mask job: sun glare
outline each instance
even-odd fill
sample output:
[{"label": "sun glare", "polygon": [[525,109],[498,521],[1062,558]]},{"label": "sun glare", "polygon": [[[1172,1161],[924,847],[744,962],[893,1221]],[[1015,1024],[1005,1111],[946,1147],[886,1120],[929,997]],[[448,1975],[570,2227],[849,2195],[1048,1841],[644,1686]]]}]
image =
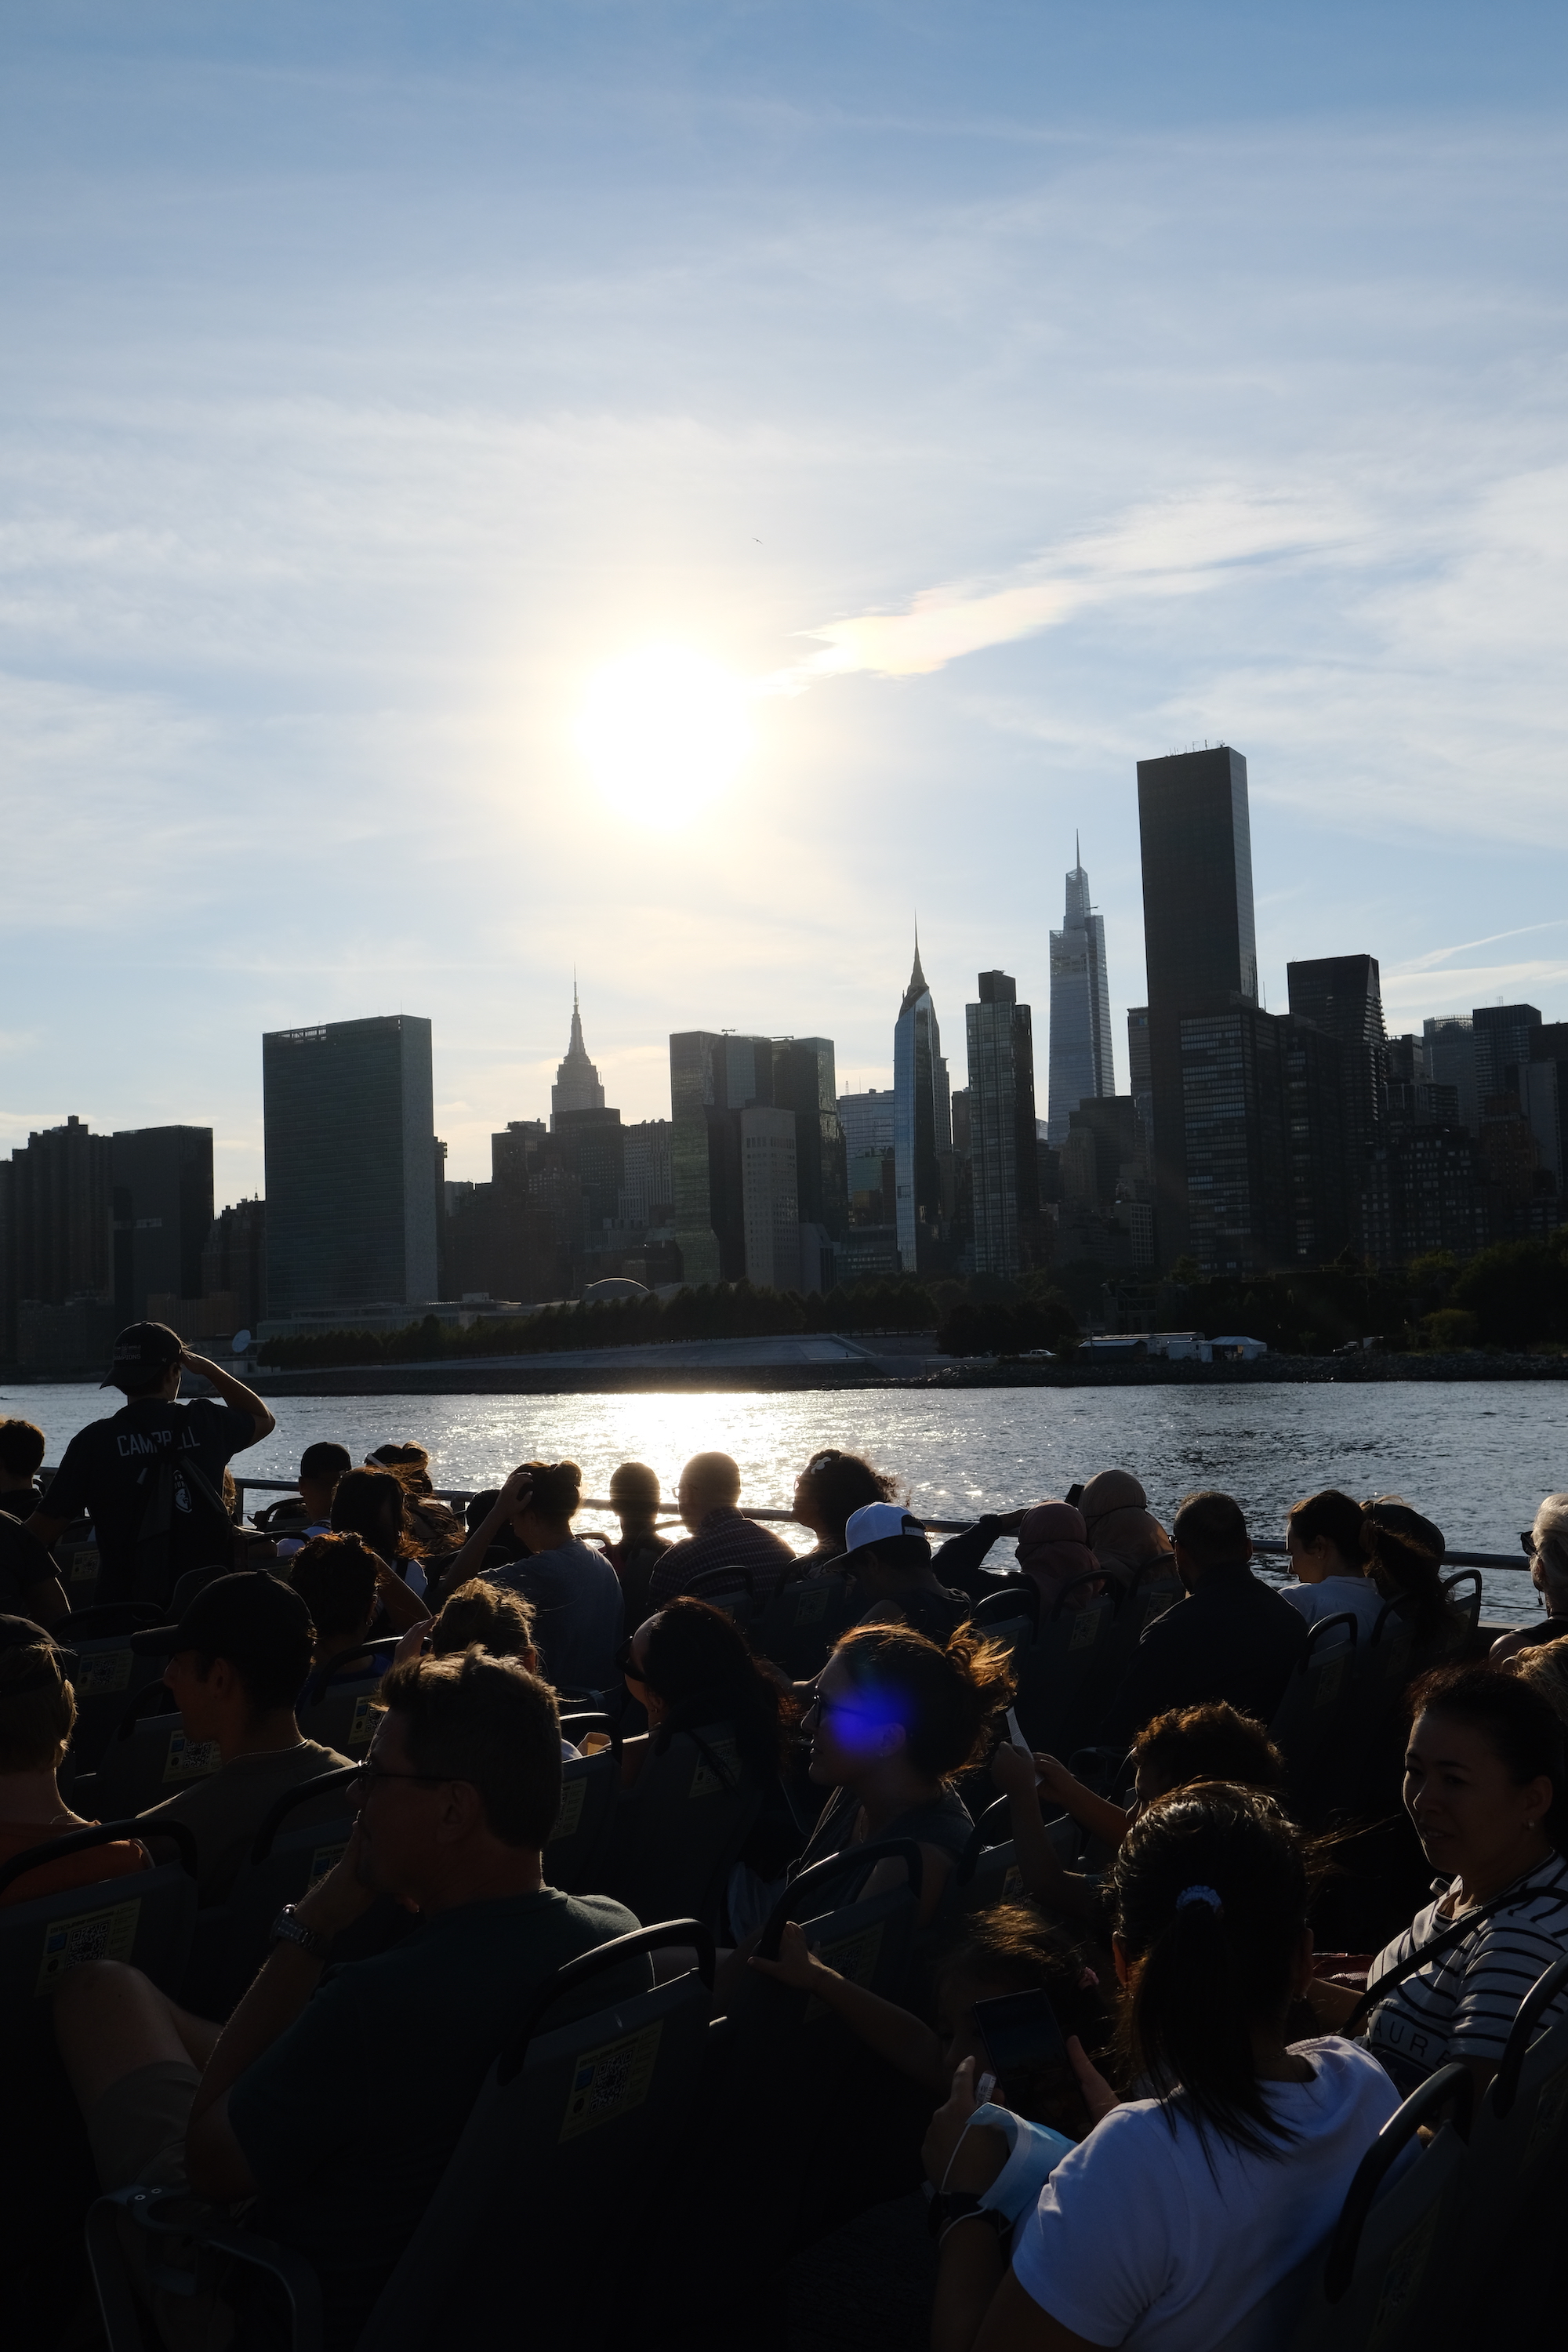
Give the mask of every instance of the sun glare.
[{"label": "sun glare", "polygon": [[650,646],[603,667],[590,681],[575,732],[577,745],[605,798],[616,810],[651,825],[684,824],[733,782],[751,746],[747,696],[739,681],[712,661],[679,647]]}]

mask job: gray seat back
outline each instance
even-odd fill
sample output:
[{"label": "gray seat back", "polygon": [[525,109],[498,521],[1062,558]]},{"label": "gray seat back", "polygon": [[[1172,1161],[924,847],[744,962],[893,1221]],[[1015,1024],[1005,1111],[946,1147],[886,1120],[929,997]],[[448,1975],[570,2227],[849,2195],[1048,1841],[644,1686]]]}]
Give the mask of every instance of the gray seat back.
[{"label": "gray seat back", "polygon": [[619,1788],[621,1737],[618,1726],[605,1713],[578,1712],[562,1716],[562,1737],[575,1746],[593,1730],[608,1734],[610,1745],[597,1753],[563,1761],[561,1806],[542,1858],[545,1881],[571,1895],[596,1889],[596,1875]]},{"label": "gray seat back", "polygon": [[777,1666],[792,1680],[807,1680],[821,1671],[832,1643],[854,1622],[857,1611],[852,1580],[844,1573],[799,1579],[781,1588],[748,1632],[753,1651]]},{"label": "gray seat back", "polygon": [[70,1750],[79,1771],[96,1770],[104,1749],[123,1719],[132,1695],[150,1680],[160,1675],[166,1660],[138,1655],[131,1647],[132,1623],[138,1616],[155,1622],[157,1612],[127,1607],[96,1610],[85,1617],[85,1624],[122,1620],[125,1630],[77,1633],[69,1621],[56,1631],[75,1651],[77,1662],[70,1676],[78,1711]]},{"label": "gray seat back", "polygon": [[[85,1961],[110,1958],[133,1965],[171,1995],[178,1987],[189,1948],[196,1909],[196,1843],[183,1824],[159,1828],[179,1848],[179,1861],[48,1895],[0,1904],[0,2014],[15,2020],[51,1994],[67,1973]],[[94,1824],[20,1854],[0,1867],[0,1892],[26,1880],[29,1866],[138,1834],[135,1822],[124,1820]]]},{"label": "gray seat back", "polygon": [[764,1787],[742,1768],[731,1725],[721,1722],[674,1735],[661,1753],[651,1747],[637,1785],[618,1793],[598,1881],[599,1890],[614,1895],[644,1921],[689,1916],[715,1927],[725,1878],[763,1803]]},{"label": "gray seat back", "polygon": [[195,1781],[220,1769],[221,1757],[217,1743],[190,1740],[177,1711],[134,1716],[128,1712],[100,1754],[95,1789],[96,1810],[121,1817],[141,1813]]},{"label": "gray seat back", "polygon": [[[1028,1900],[1010,1830],[1010,1807],[1007,1798],[999,1798],[983,1812],[943,1890],[939,1915],[946,1918],[983,1911],[999,1904]],[[1070,1817],[1064,1815],[1047,1824],[1046,1833],[1065,1868],[1079,1860],[1083,1842],[1083,1831]]]},{"label": "gray seat back", "polygon": [[1352,1697],[1357,1622],[1350,1612],[1321,1618],[1309,1629],[1307,1651],[1291,1675],[1269,1727],[1269,1735],[1286,1758],[1289,1804],[1299,1819],[1320,1818],[1333,1788],[1333,1766],[1340,1755]]},{"label": "gray seat back", "polygon": [[365,1753],[381,1717],[375,1702],[397,1644],[397,1636],[365,1644],[366,1671],[351,1680],[337,1682],[313,1675],[307,1684],[296,1710],[302,1737],[341,1753],[358,1759]]},{"label": "gray seat back", "polygon": [[[1410,2352],[1429,2343],[1437,2327],[1455,2277],[1453,2223],[1473,2103],[1473,2081],[1463,2066],[1450,2063],[1403,2104],[1363,2158],[1351,2185],[1321,2271],[1309,2286],[1289,2352]],[[1425,2126],[1436,2126],[1435,2137],[1390,2184],[1389,2173]],[[1451,2104],[1454,2120],[1437,2120]]]},{"label": "gray seat back", "polygon": [[297,1901],[337,1864],[347,1845],[355,1818],[347,1804],[348,1785],[354,1776],[353,1768],[341,1767],[315,1776],[287,1791],[272,1807],[238,1873],[220,1919],[214,1918],[212,1949],[202,1954],[202,1986],[189,1988],[189,2005],[204,2015],[226,2017],[265,1958],[274,1921],[285,1903]]},{"label": "gray seat back", "polygon": [[[616,1939],[562,1970],[490,2072],[429,2207],[360,2336],[356,2352],[427,2352],[458,2344],[596,2344],[602,2340],[639,2204],[657,2182],[658,2153],[673,2145],[697,2088],[710,2035],[712,1943],[696,1921],[682,1919]],[[665,1945],[697,1945],[700,1969],[556,2023],[574,2004],[582,2011],[614,1974],[630,1973],[643,1954]]]},{"label": "gray seat back", "polygon": [[1568,2162],[1568,1959],[1567,1956],[1542,1973],[1521,2003],[1496,2077],[1481,2101],[1470,2139],[1458,2207],[1459,2265],[1469,2283],[1479,2318],[1495,2299],[1487,2291],[1495,2273],[1513,2271],[1530,2253],[1532,2241],[1555,2242],[1555,2205]]},{"label": "gray seat back", "polygon": [[1079,1697],[1091,1680],[1105,1647],[1112,1641],[1117,1598],[1107,1591],[1079,1608],[1067,1609],[1063,1602],[1075,1585],[1068,1585],[1040,1625],[1038,1639],[1018,1660],[1019,1681],[1016,1705],[1019,1723],[1031,1747],[1061,1753],[1076,1744],[1081,1731]]}]

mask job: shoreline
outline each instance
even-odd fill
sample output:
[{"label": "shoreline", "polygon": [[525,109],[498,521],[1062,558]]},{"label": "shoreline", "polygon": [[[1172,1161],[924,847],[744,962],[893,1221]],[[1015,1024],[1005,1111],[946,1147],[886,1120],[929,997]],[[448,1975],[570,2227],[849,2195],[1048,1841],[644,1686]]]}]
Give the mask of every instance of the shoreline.
[{"label": "shoreline", "polygon": [[933,1392],[983,1389],[1194,1388],[1568,1381],[1568,1356],[1446,1355],[1268,1356],[1249,1363],[1207,1364],[1166,1360],[1077,1365],[1001,1360],[900,1359],[866,1353],[859,1362],[773,1364],[737,1361],[684,1364],[637,1362],[641,1349],[603,1352],[616,1360],[586,1363],[532,1357],[469,1364],[443,1362],[258,1373],[251,1383],[263,1397],[415,1394],[574,1394],[721,1391],[769,1393],[869,1389]]}]

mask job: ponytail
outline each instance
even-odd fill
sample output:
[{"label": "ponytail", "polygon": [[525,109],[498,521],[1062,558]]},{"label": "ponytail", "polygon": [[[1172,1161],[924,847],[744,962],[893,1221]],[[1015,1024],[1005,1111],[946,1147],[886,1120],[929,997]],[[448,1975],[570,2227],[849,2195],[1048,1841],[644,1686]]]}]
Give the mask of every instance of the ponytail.
[{"label": "ponytail", "polygon": [[1297,1834],[1267,1796],[1240,1787],[1214,1782],[1161,1799],[1135,1821],[1109,1873],[1114,1901],[1116,1937],[1130,1968],[1131,1999],[1124,2007],[1121,2035],[1128,2073],[1149,2076],[1174,2132],[1177,2105],[1191,2116],[1207,2152],[1207,2130],[1251,2154],[1279,2158],[1294,2134],[1277,2118],[1258,2075],[1252,2038],[1255,2026],[1279,2026],[1286,2011],[1307,1915],[1308,1877]]}]

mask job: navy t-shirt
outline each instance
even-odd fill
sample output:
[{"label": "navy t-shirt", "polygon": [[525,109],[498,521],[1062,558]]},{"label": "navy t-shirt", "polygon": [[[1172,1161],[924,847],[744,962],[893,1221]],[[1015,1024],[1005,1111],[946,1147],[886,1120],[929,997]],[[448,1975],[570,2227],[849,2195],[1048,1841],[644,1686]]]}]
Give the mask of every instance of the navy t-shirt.
[{"label": "navy t-shirt", "polygon": [[[187,1401],[132,1400],[110,1418],[91,1423],[71,1439],[43,1507],[49,1518],[91,1518],[100,1553],[100,1601],[142,1599],[165,1604],[179,1576],[191,1570],[231,1566],[229,1523],[209,1503],[195,1482],[181,1474],[182,1465],[194,1464],[215,1493],[221,1495],[223,1473],[234,1454],[256,1441],[256,1422],[251,1413],[207,1397]],[[169,1512],[166,1568],[140,1545],[162,1465],[172,1457],[175,1468]]]},{"label": "navy t-shirt", "polygon": [[[307,2255],[321,2282],[328,2347],[351,2347],[413,2232],[460,2137],[491,2064],[522,2021],[534,1993],[562,1965],[640,1925],[625,1906],[604,1895],[572,1896],[548,1887],[537,1893],[465,1905],[426,1920],[415,1936],[384,1955],[328,1973],[299,2019],[243,2074],[229,2093],[229,2122],[262,2195],[255,2226]],[[652,1971],[641,1954],[560,2008],[559,2023],[647,1988]],[[526,2280],[520,2282],[520,2326],[526,2336]]]}]

